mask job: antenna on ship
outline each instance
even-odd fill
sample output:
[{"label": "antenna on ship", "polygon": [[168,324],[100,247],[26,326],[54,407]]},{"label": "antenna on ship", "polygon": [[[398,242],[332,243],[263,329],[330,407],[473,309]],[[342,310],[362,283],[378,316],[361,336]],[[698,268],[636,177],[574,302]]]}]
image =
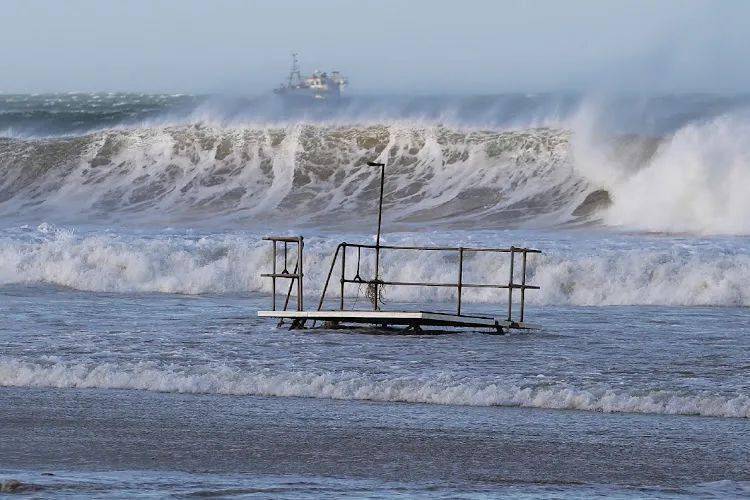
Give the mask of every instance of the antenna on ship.
[{"label": "antenna on ship", "polygon": [[301,74],[298,61],[298,55],[295,51],[292,55],[292,64],[290,73],[288,81],[288,86],[291,87],[296,74],[297,82],[301,82]]}]

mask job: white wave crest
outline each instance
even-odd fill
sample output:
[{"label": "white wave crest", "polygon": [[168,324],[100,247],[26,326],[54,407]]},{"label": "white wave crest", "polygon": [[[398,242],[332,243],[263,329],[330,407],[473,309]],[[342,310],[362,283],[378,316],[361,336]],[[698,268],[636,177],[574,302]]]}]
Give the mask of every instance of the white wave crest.
[{"label": "white wave crest", "polygon": [[[23,283],[49,283],[87,291],[112,292],[219,293],[270,292],[270,283],[258,275],[270,267],[270,248],[255,234],[231,233],[191,237],[184,234],[137,236],[110,232],[82,234],[43,224],[39,229],[0,238],[0,284]],[[541,290],[527,293],[527,300],[534,304],[583,305],[703,305],[750,306],[750,256],[740,250],[714,247],[702,252],[689,247],[643,248],[637,246],[625,249],[596,246],[588,251],[551,248],[529,259],[529,282],[541,286]],[[442,281],[456,273],[456,264],[451,255],[435,252],[425,256],[411,252],[383,253],[384,277],[397,275],[405,281]],[[320,293],[334,248],[332,244],[318,238],[308,238],[305,252],[306,288],[311,295]],[[502,283],[507,281],[507,261],[490,255],[474,255],[465,259],[464,279]],[[454,292],[446,289],[418,289],[411,287],[391,287],[386,290],[387,300],[399,301],[420,300],[452,301]],[[495,303],[498,295],[490,289],[464,290],[464,301]],[[425,243],[425,236],[388,236],[392,242]],[[365,277],[372,274],[372,261],[364,256],[361,271]],[[356,264],[355,254],[347,258],[348,275],[354,276]]]},{"label": "white wave crest", "polygon": [[194,238],[164,236],[152,238],[147,237],[134,239],[106,233],[80,237],[74,231],[41,225],[40,238],[22,243],[12,238],[0,239],[0,283],[49,283],[87,291],[114,292],[156,292],[193,294],[253,291],[260,290],[262,285],[257,271],[266,263],[266,248],[253,240],[234,235]]},{"label": "white wave crest", "polygon": [[586,192],[586,185],[573,171],[568,156],[568,132],[543,128],[509,132],[448,129],[440,126],[377,125],[365,126],[329,126],[297,124],[279,128],[261,126],[234,128],[210,128],[201,125],[109,131],[80,137],[39,140],[0,139],[0,213],[26,220],[30,217],[51,217],[57,221],[78,221],[91,218],[143,224],[150,223],[227,219],[248,225],[270,220],[350,224],[370,215],[377,195],[378,171],[366,166],[367,160],[380,159],[389,163],[386,204],[388,216],[405,223],[432,220],[448,220],[491,225],[522,222],[537,217],[567,217]]},{"label": "white wave crest", "polygon": [[710,234],[750,234],[750,197],[747,190],[750,183],[750,112],[737,112],[706,121],[688,124],[660,143],[651,158],[635,168],[623,169],[600,155],[590,153],[597,148],[590,145],[586,148],[584,140],[579,140],[577,164],[579,171],[594,184],[604,187],[610,194],[613,203],[601,214],[606,225],[656,232]]},{"label": "white wave crest", "polygon": [[270,369],[254,372],[218,365],[186,369],[174,366],[160,366],[153,363],[101,364],[66,364],[60,362],[41,364],[6,358],[0,360],[0,387],[132,389],[162,392],[321,398],[477,406],[500,406],[579,410],[604,412],[643,413],[750,418],[750,397],[744,394],[726,395],[707,393],[685,394],[666,390],[638,393],[603,387],[584,389],[562,384],[543,385],[498,379],[476,379],[443,373],[432,376],[410,376],[390,377],[353,372],[278,372]]},{"label": "white wave crest", "polygon": [[377,172],[365,163],[376,158],[388,163],[386,217],[412,229],[426,222],[481,228],[530,226],[543,227],[591,220],[620,228],[673,233],[724,234],[750,234],[750,202],[745,187],[750,184],[750,113],[740,106],[717,118],[712,112],[697,120],[682,119],[666,133],[615,134],[602,127],[602,116],[609,108],[582,104],[574,116],[563,119],[524,120],[526,129],[509,129],[498,124],[485,130],[457,124],[447,127],[434,120],[420,120],[328,121],[255,122],[211,119],[210,104],[205,117],[199,106],[189,120],[143,122],[141,127],[110,128],[80,136],[25,139],[8,131],[0,140],[0,215],[27,221],[48,218],[61,222],[100,221],[140,225],[207,221],[240,222],[245,227],[263,222],[289,222],[352,228],[370,213],[377,193]]}]

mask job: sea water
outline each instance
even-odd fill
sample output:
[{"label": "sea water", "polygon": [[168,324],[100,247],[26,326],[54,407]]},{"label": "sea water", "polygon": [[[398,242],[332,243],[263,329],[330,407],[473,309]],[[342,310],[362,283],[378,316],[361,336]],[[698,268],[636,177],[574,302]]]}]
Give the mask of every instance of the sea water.
[{"label": "sea water", "polygon": [[[747,496],[750,458],[750,246],[746,184],[750,177],[743,98],[732,97],[651,98],[649,120],[639,120],[623,97],[606,104],[606,121],[582,97],[500,96],[478,104],[477,98],[356,100],[343,109],[288,112],[264,101],[227,102],[205,97],[110,94],[3,96],[0,147],[0,395],[4,433],[0,456],[0,479],[18,479],[28,490],[69,496],[118,495],[360,496],[571,496],[672,497],[686,495]],[[526,319],[541,329],[499,337],[475,332],[411,336],[366,329],[290,331],[254,314],[270,307],[270,245],[260,239],[267,234],[305,235],[305,302],[317,303],[337,243],[373,242],[379,177],[365,162],[373,158],[387,162],[384,243],[405,245],[528,246],[544,251],[528,259],[528,282],[542,288],[527,292]],[[457,279],[456,254],[383,251],[382,277],[413,282]],[[455,311],[457,297],[451,289],[385,287],[385,308]],[[464,281],[508,283],[507,257],[476,253],[464,261]],[[507,291],[464,290],[464,311],[503,316]],[[347,273],[373,274],[373,255],[347,255]],[[368,308],[365,291],[352,284],[346,289],[349,306]]]}]

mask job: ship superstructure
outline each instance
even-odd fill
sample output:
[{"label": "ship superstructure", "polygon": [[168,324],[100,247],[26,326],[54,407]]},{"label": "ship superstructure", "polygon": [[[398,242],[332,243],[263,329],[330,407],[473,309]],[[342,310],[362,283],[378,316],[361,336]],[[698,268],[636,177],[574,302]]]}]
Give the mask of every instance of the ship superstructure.
[{"label": "ship superstructure", "polygon": [[273,90],[275,93],[285,98],[305,100],[332,100],[339,99],[344,88],[348,82],[346,78],[339,71],[323,72],[315,70],[309,77],[302,77],[299,65],[297,54],[293,52],[291,69],[286,83]]}]

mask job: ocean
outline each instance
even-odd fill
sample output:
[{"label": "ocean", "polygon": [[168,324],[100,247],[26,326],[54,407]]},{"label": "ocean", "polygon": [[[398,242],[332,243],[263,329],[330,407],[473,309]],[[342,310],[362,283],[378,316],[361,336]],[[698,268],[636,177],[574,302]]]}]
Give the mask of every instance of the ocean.
[{"label": "ocean", "polygon": [[[289,108],[275,99],[180,95],[74,94],[0,95],[0,483],[41,496],[436,497],[620,498],[743,497],[750,496],[750,155],[750,97],[741,95],[595,96],[560,94],[477,96],[354,96],[334,107]],[[371,159],[386,163],[383,243],[396,245],[529,246],[544,253],[528,257],[528,281],[541,289],[527,291],[526,319],[540,329],[501,336],[470,332],[416,336],[375,330],[288,330],[255,314],[271,307],[270,248],[263,235],[304,235],[306,304],[316,304],[337,243],[374,242],[380,172],[365,164]],[[456,255],[384,252],[381,267],[386,280],[441,281],[456,279]],[[453,289],[385,286],[385,308],[454,311],[456,297]],[[508,261],[489,254],[471,254],[464,263],[464,280],[507,283]],[[463,291],[464,311],[502,315],[506,297],[494,289],[472,289]],[[365,289],[348,287],[348,304],[367,308]],[[372,276],[372,259],[362,255],[362,276]]]}]

